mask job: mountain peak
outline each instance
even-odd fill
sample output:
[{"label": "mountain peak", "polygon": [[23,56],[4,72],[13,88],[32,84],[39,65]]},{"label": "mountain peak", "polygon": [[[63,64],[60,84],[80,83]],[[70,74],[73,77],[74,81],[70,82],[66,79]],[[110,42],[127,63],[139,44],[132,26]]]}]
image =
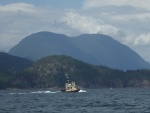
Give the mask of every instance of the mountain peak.
[{"label": "mountain peak", "polygon": [[150,65],[146,62],[136,53],[128,47],[120,43],[109,36],[101,34],[83,34],[79,36],[73,37],[69,37],[65,35],[49,32],[43,31],[45,32],[39,32],[26,37],[18,44],[12,48],[9,52],[10,54],[35,60],[39,59],[46,56],[53,55],[66,55],[83,61],[88,63],[107,66],[113,68],[121,69],[125,70],[128,69],[133,69],[150,68]]}]

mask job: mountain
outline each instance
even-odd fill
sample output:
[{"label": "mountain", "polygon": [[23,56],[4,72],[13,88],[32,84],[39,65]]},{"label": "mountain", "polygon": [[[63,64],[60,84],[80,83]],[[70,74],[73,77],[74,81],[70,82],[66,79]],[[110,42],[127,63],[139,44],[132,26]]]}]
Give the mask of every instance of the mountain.
[{"label": "mountain", "polygon": [[[64,87],[65,82],[67,81],[65,76],[67,73],[71,81],[76,81],[77,84],[83,87],[88,88],[101,87],[105,87],[108,85],[106,81],[103,79],[104,75],[106,80],[110,75],[116,75],[116,73],[121,72],[116,70],[110,69],[106,67],[101,66],[99,67],[89,64],[83,62],[72,58],[72,57],[61,55],[55,55],[51,56],[45,57],[35,62],[33,66],[27,70],[29,71],[25,74],[21,74],[16,78],[12,81],[12,86],[17,87],[22,87],[20,86],[27,87],[39,88],[58,87]],[[117,83],[116,81],[116,86],[113,87],[117,87]],[[110,80],[112,82],[113,80],[114,79]],[[117,74],[117,76],[119,75],[121,74]],[[121,86],[119,87],[122,87],[122,83]],[[113,78],[115,77],[110,77]]]},{"label": "mountain", "polygon": [[84,51],[89,54],[93,55],[98,61],[96,62],[91,61],[90,63],[95,63],[93,64],[99,65],[99,64],[113,68],[122,69],[133,69],[150,68],[150,65],[145,61],[135,52],[128,47],[120,43],[109,36],[100,34],[85,34],[72,38],[70,38],[72,42],[73,43],[77,46],[83,51]]},{"label": "mountain", "polygon": [[68,36],[62,34],[58,34],[49,32],[40,32],[38,33],[33,34],[29,36],[28,36],[22,40],[19,44],[15,46],[11,49],[10,49],[9,53],[13,55],[15,55],[21,57],[27,58],[33,60],[37,60],[43,57],[51,55],[66,55],[74,57],[82,60],[86,59],[86,56],[88,56],[87,60],[90,56],[90,58],[94,58],[92,56],[87,54],[83,51],[79,50],[81,49],[75,46],[75,45],[71,43]]},{"label": "mountain", "polygon": [[85,34],[75,37],[69,37],[65,35],[61,34],[58,34],[50,32],[39,32],[26,37],[19,43],[17,45],[10,49],[11,50],[7,53],[17,56],[27,58],[33,60],[37,60],[46,56],[53,55],[67,55],[85,62],[98,65],[102,65],[114,68],[126,70],[128,69],[132,70],[133,69],[150,68],[150,64],[149,64],[143,60],[140,56],[128,47],[118,42],[112,38],[106,35],[98,34]]},{"label": "mountain", "polygon": [[7,53],[6,51],[2,50],[0,50],[0,52]]},{"label": "mountain", "polygon": [[55,55],[51,56],[45,57],[35,62],[29,67],[23,69],[22,71],[18,70],[14,71],[6,70],[1,70],[0,68],[0,89],[13,88],[43,88],[60,88],[64,87],[66,81],[67,81],[65,76],[67,73],[71,81],[75,81],[80,87],[89,88],[110,88],[136,87],[150,87],[150,70],[141,70],[127,71],[125,72],[121,70],[113,69],[106,67],[102,66],[98,66],[86,63],[82,61],[80,61],[69,56],[61,55]]},{"label": "mountain", "polygon": [[16,71],[22,70],[30,66],[31,66],[31,65],[33,62],[27,59],[14,56],[10,55],[6,53],[0,52],[0,70]]},{"label": "mountain", "polygon": [[55,55],[51,56],[45,57],[37,61],[29,68],[25,71],[18,74],[9,82],[11,88],[53,88],[55,87],[60,88],[64,87],[66,80],[67,82],[65,75],[68,74],[70,81],[75,81],[77,85],[78,85],[85,88],[101,88],[108,87],[108,88],[112,87],[116,88],[117,87],[123,88],[121,87],[150,87],[150,78],[149,73],[150,75],[150,70],[144,70],[128,71],[126,72],[114,69],[111,69],[107,67],[101,66],[97,66],[80,61],[73,58],[69,56],[61,55]]},{"label": "mountain", "polygon": [[21,72],[32,65],[33,63],[33,62],[27,59],[22,58],[10,55],[6,53],[0,52],[0,89],[4,89],[12,86],[10,85],[13,78],[14,80],[14,78],[18,75],[16,74]]}]

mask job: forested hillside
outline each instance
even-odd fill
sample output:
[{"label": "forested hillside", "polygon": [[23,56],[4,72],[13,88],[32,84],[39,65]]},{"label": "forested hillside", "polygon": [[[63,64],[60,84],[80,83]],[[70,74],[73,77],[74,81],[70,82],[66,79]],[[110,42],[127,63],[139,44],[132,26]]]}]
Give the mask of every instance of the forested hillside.
[{"label": "forested hillside", "polygon": [[0,52],[0,69],[12,71],[18,71],[23,70],[23,69],[28,67],[32,65],[33,61],[27,60],[29,59],[21,58],[16,56],[10,55],[6,53]]},{"label": "forested hillside", "polygon": [[24,70],[29,67],[33,64],[33,62],[27,59],[22,58],[10,55],[6,53],[0,52],[0,89],[4,89],[10,87],[11,87],[11,83],[14,78],[18,75],[18,73],[22,72]]},{"label": "forested hillside", "polygon": [[115,87],[113,88],[133,87],[150,87],[150,70],[143,70],[129,71],[125,72],[121,70],[117,70],[102,66],[98,66],[90,64],[85,63],[81,61],[74,59],[68,56],[60,55],[62,56],[56,55],[52,56],[51,56],[43,58],[34,63],[32,66],[24,71],[18,73],[13,76],[13,77],[6,88],[53,88],[55,87],[60,88],[64,87],[66,80],[65,74],[67,73],[71,81],[76,81],[76,82],[80,87],[89,88],[110,88]]}]

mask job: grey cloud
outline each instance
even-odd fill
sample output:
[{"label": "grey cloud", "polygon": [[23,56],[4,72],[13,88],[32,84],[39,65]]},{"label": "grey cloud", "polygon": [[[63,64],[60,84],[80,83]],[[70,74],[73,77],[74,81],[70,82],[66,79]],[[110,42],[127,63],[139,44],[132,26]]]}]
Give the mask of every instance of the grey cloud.
[{"label": "grey cloud", "polygon": [[[62,33],[68,35],[78,35],[84,33],[101,33],[112,36],[117,40],[129,46],[138,52],[147,59],[146,55],[148,49],[145,49],[145,52],[141,52],[137,51],[136,47],[143,46],[146,48],[146,46],[150,45],[150,18],[150,10],[145,8],[142,9],[138,7],[135,7],[129,4],[123,5],[114,5],[112,4],[95,8],[94,5],[89,8],[80,10],[72,9],[57,9],[50,7],[37,7],[31,4],[21,3],[16,4],[12,4],[5,6],[0,6],[0,26],[1,24],[0,31],[0,48],[7,50],[16,44],[26,36],[32,33],[42,31],[50,31],[58,33]],[[100,0],[96,1],[100,3]],[[90,2],[91,0],[87,1]],[[141,44],[142,41],[142,46]]]}]

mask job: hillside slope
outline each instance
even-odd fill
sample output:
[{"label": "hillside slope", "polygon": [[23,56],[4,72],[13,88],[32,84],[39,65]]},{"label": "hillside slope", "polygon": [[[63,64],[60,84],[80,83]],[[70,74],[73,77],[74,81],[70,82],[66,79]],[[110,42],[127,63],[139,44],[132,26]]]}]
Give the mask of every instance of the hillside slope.
[{"label": "hillside slope", "polygon": [[20,73],[10,82],[10,86],[14,88],[52,88],[56,87],[59,88],[63,88],[65,84],[66,80],[67,81],[65,76],[67,73],[71,81],[75,81],[79,86],[86,88],[94,88],[115,87],[113,88],[119,87],[121,88],[126,87],[150,87],[150,78],[149,73],[150,75],[150,70],[145,70],[129,71],[125,72],[118,70],[112,69],[102,66],[97,66],[85,63],[81,61],[72,58],[68,56],[60,55],[56,55],[52,56],[49,56],[37,61],[29,68],[25,71]]},{"label": "hillside slope", "polygon": [[27,58],[33,60],[37,60],[46,56],[53,55],[66,55],[79,59],[88,61],[89,59],[93,59],[92,55],[89,55],[85,53],[86,52],[79,50],[81,49],[77,47],[73,44],[71,42],[67,36],[62,34],[58,34],[49,32],[39,32],[26,37],[18,44],[11,49],[10,49],[9,53],[13,55],[15,55],[21,57]]},{"label": "hillside slope", "polygon": [[18,44],[11,49],[10,49],[9,53],[17,56],[27,58],[32,60],[36,60],[46,56],[53,55],[66,55],[92,64],[108,66],[108,67],[126,70],[127,69],[131,69],[129,70],[135,69],[150,68],[150,64],[149,64],[142,59],[138,54],[133,51],[128,47],[118,42],[112,38],[108,36],[99,34],[86,34],[75,37],[69,37],[65,35],[48,32],[39,32],[26,37]]},{"label": "hillside slope", "polygon": [[10,55],[6,53],[0,52],[0,70],[16,71],[19,71],[31,66],[33,62],[27,59],[18,57],[11,55]]},{"label": "hillside slope", "polygon": [[[94,64],[98,65],[100,65],[99,64],[113,68],[122,69],[133,69],[150,68],[150,65],[146,62],[135,52],[128,47],[122,44],[110,37],[106,35],[98,34],[85,34],[72,38],[70,38],[72,42],[73,43],[77,46],[83,51],[94,56],[94,57],[99,61]],[[91,58],[90,64],[91,63],[94,63]]]},{"label": "hillside slope", "polygon": [[[120,71],[118,70],[114,70],[106,67],[100,66],[101,67],[94,66],[72,58],[68,56],[60,55],[53,55],[55,56],[50,56],[43,58],[40,60],[36,61],[32,67],[28,69],[25,73],[22,73],[12,81],[12,86],[15,87],[28,87],[39,88],[58,87],[64,87],[66,81],[67,81],[65,76],[67,73],[71,81],[76,81],[76,83],[80,86],[87,88],[105,87],[110,86],[114,83],[114,87],[123,87],[123,84],[119,82],[119,84],[118,85],[117,79],[120,79],[118,78],[114,78],[116,77],[116,73],[118,73],[117,76],[119,76],[121,72],[122,75],[124,73]],[[111,80],[106,81],[107,77],[111,77]],[[112,76],[115,75],[115,77]],[[113,80],[116,79],[115,81]]]},{"label": "hillside slope", "polygon": [[7,54],[7,53],[0,52],[0,89],[4,89],[10,87],[11,87],[11,82],[17,75],[17,73],[19,73],[32,65],[33,63],[32,61],[22,58],[21,58]]}]

